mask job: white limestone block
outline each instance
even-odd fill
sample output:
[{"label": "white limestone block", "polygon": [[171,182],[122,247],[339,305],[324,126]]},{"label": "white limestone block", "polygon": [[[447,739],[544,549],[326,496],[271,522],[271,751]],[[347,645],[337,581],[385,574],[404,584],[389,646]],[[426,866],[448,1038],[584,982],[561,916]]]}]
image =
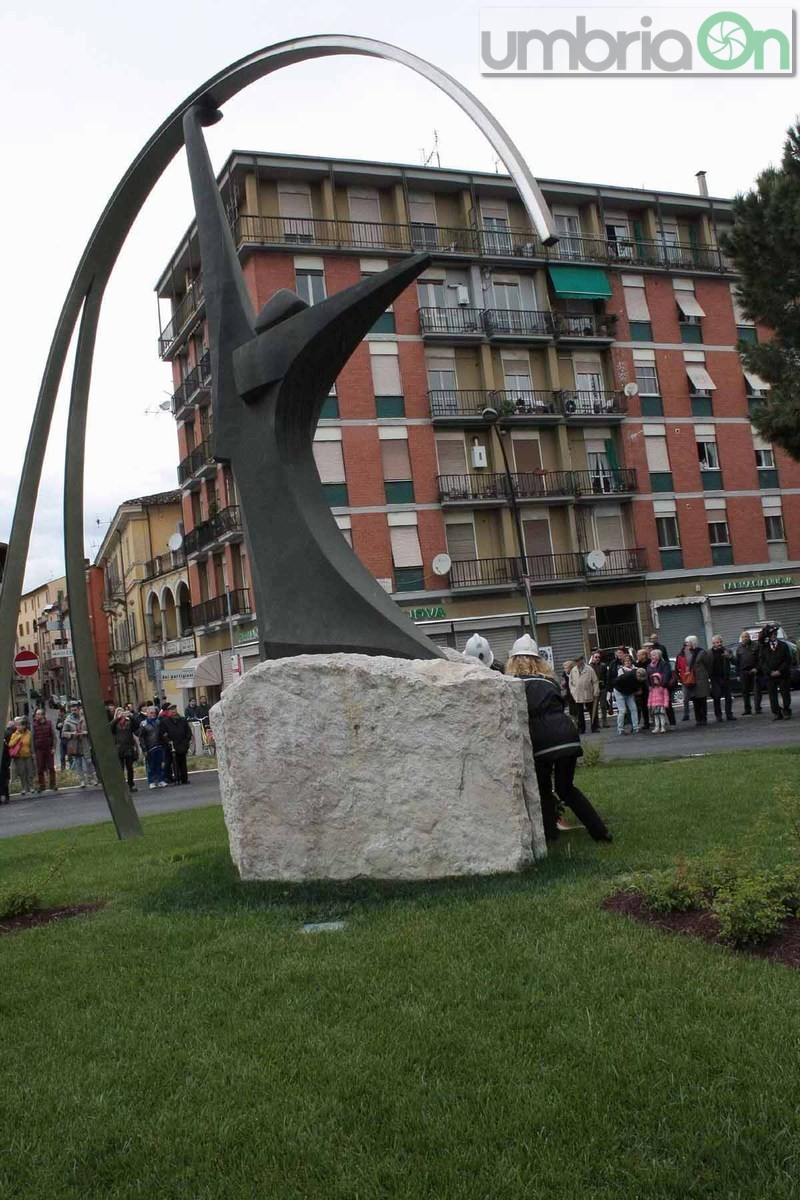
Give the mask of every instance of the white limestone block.
[{"label": "white limestone block", "polygon": [[218,752],[220,787],[232,858],[244,880],[424,879],[522,870],[546,852],[522,686],[476,663],[330,654],[302,656],[260,663],[226,691],[210,715]]}]

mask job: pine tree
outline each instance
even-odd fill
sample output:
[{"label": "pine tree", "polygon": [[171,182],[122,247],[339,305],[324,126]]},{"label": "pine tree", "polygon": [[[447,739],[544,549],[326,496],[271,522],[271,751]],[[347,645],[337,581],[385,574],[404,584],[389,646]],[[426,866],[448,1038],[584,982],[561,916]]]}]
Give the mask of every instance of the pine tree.
[{"label": "pine tree", "polygon": [[780,167],[770,166],[758,176],[755,189],[734,199],[734,226],[724,240],[724,249],[733,259],[741,276],[737,288],[744,313],[751,319],[764,324],[774,333],[770,341],[757,344],[740,344],[739,351],[746,367],[771,385],[767,399],[753,409],[751,422],[763,437],[785,449],[794,458],[800,461],[800,121],[788,131]]}]

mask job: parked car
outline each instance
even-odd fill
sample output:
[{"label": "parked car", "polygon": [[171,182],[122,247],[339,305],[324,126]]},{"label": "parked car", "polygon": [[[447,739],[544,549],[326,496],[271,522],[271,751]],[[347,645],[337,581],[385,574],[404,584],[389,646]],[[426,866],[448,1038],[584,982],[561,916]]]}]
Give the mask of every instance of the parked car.
[{"label": "parked car", "polygon": [[[783,641],[789,649],[792,663],[790,675],[790,686],[794,690],[800,689],[800,665],[795,644],[784,636],[779,636],[779,640]],[[741,681],[736,671],[735,657],[739,642],[727,646],[733,657],[731,669],[731,691],[735,694],[742,693]],[[760,677],[759,681],[763,692],[766,694],[768,683],[767,677]],[[752,640],[756,642],[761,632],[760,628],[750,632]],[[783,635],[783,630],[779,630],[779,634]]]}]

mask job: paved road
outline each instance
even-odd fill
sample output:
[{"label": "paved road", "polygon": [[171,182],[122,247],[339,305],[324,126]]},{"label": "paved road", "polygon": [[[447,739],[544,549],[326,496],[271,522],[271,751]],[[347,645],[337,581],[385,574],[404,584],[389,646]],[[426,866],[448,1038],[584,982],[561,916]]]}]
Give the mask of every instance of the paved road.
[{"label": "paved road", "polygon": [[768,709],[758,716],[745,717],[739,716],[735,722],[716,723],[712,714],[706,727],[695,727],[693,720],[683,723],[680,709],[677,714],[677,724],[664,735],[653,735],[648,730],[635,735],[626,734],[620,737],[613,728],[583,737],[584,746],[598,740],[602,743],[606,759],[674,758],[702,754],[729,753],[735,750],[793,746],[800,747],[800,704],[798,713],[789,721],[773,722]]},{"label": "paved road", "polygon": [[[692,755],[723,754],[736,750],[794,746],[800,748],[800,712],[792,720],[773,723],[769,714],[716,724],[713,718],[705,729],[696,729],[693,722],[679,724],[667,734],[655,736],[647,732],[619,737],[612,728],[583,738],[585,746],[597,741],[603,745],[606,759],[623,760],[688,757]],[[110,817],[104,796],[98,789],[72,790],[21,800],[12,798],[11,805],[0,807],[0,838],[108,821]],[[139,813],[143,815],[184,810],[220,803],[217,771],[190,772],[190,786],[180,788],[171,787],[155,791],[139,790],[135,797]]]},{"label": "paved road", "polygon": [[[0,807],[0,838],[107,821],[111,820],[105,797],[99,789],[67,789],[56,794],[46,793],[41,797],[16,799],[12,796],[10,804]],[[155,813],[172,812],[220,803],[217,771],[190,772],[189,786],[167,788],[150,791],[145,783],[134,796],[138,812],[142,816]]]}]

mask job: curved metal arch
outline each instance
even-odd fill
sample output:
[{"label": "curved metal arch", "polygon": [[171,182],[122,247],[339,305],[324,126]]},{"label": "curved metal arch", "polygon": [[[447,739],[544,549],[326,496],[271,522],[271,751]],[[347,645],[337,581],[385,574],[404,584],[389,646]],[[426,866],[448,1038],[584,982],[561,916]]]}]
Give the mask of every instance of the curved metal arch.
[{"label": "curved metal arch", "polygon": [[256,80],[281,68],[312,59],[345,54],[380,58],[402,64],[436,85],[460,106],[485,135],[512,177],[535,229],[547,244],[559,240],[554,223],[536,181],[508,134],[479,100],[450,75],[422,59],[388,43],[346,35],[320,35],[281,42],[247,55],[208,80],[173,111],[143,148],[117,186],[87,244],[62,307],[50,347],[36,405],[23,466],[0,599],[0,695],[9,695],[15,628],[41,473],[57,394],[66,356],[80,317],[80,328],[72,385],[66,451],[64,518],[67,584],[70,597],[76,669],[98,767],[119,837],[140,836],[139,818],[117,769],[116,756],[104,714],[102,696],[92,647],[83,555],[83,492],[86,422],[94,345],[104,289],[119,252],[150,191],[183,143],[182,124],[184,113],[203,97],[210,97],[218,108]]}]

